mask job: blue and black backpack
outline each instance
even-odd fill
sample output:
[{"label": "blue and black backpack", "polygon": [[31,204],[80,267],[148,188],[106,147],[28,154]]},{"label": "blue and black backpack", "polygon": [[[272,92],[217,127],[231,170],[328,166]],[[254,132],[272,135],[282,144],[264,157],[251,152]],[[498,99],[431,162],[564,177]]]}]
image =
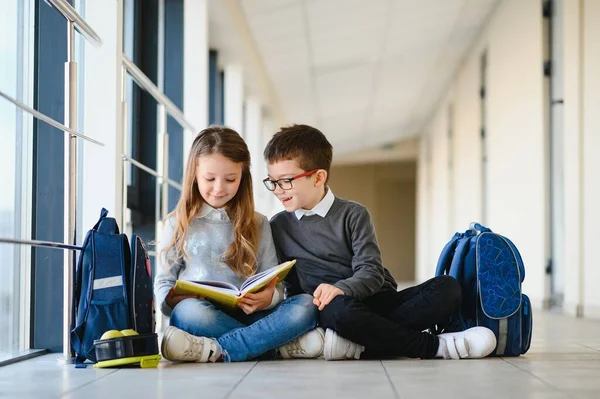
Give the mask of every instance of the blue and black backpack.
[{"label": "blue and black backpack", "polygon": [[518,356],[527,352],[530,346],[532,333],[532,311],[529,298],[521,291],[521,285],[525,277],[525,271],[522,259],[516,247],[508,238],[496,233],[478,223],[472,223],[469,230],[463,233],[456,233],[442,251],[437,265],[436,276],[449,275],[455,278],[462,286],[462,304],[458,317],[443,328],[443,332],[461,331],[476,326],[483,326],[493,330],[497,339],[497,345],[494,356]]},{"label": "blue and black backpack", "polygon": [[108,211],[103,208],[98,222],[86,235],[76,269],[73,296],[73,306],[76,313],[75,325],[71,332],[71,344],[76,356],[76,362],[81,365],[85,359],[96,362],[94,340],[98,340],[106,331],[132,329],[141,334],[154,333],[153,291],[150,261],[143,241],[133,234],[130,247],[127,236],[120,233],[115,219],[107,217]]}]

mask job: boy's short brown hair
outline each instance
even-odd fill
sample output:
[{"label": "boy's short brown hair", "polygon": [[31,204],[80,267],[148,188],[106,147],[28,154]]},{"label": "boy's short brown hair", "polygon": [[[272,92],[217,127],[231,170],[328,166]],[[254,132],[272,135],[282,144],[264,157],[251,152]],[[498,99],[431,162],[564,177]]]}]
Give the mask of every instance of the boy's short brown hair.
[{"label": "boy's short brown hair", "polygon": [[264,158],[268,163],[272,163],[284,160],[296,160],[300,168],[306,171],[317,169],[323,169],[329,174],[332,161],[333,148],[323,133],[316,128],[306,125],[299,125],[295,124],[288,127],[284,127],[271,138],[264,151]]}]

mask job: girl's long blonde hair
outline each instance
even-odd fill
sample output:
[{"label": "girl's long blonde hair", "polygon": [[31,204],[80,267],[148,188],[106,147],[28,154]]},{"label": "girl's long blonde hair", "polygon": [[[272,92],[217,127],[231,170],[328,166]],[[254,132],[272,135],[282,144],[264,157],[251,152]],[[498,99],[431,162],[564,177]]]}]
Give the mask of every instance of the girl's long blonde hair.
[{"label": "girl's long blonde hair", "polygon": [[199,190],[196,178],[196,171],[199,157],[203,155],[219,154],[233,161],[242,165],[242,174],[239,188],[236,194],[226,205],[226,211],[232,223],[234,235],[233,240],[223,256],[223,260],[239,277],[248,277],[256,273],[257,261],[257,251],[260,237],[258,220],[254,211],[254,204],[252,184],[250,169],[250,155],[247,145],[237,132],[229,128],[218,126],[210,126],[199,133],[195,139],[192,145],[184,174],[181,197],[175,209],[168,217],[174,217],[176,221],[173,239],[160,253],[167,255],[173,250],[173,256],[165,256],[171,264],[182,258],[189,259],[184,247],[186,234],[191,222],[198,214],[204,202]]}]

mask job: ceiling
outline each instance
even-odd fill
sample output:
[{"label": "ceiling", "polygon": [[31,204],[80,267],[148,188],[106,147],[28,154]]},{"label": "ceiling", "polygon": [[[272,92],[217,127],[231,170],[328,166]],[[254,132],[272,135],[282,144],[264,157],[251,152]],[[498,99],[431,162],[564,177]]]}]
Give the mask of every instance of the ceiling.
[{"label": "ceiling", "polygon": [[[498,0],[234,0],[240,11],[237,25],[246,25],[246,38],[260,58],[254,69],[261,68],[270,85],[272,99],[281,110],[286,122],[311,124],[323,131],[332,142],[337,153],[351,152],[418,135],[423,129],[457,69],[468,52]],[[220,40],[212,33],[225,35],[223,24],[212,21],[211,42]],[[246,78],[251,91],[254,77]]]}]

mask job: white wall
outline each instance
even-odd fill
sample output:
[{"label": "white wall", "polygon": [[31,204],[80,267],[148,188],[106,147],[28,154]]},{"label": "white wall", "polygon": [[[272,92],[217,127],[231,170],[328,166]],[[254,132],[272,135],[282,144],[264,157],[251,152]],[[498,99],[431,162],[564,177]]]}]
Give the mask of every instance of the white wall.
[{"label": "white wall", "polygon": [[[548,254],[548,170],[544,83],[541,70],[543,41],[541,7],[538,1],[505,0],[498,8],[475,46],[458,72],[447,95],[433,116],[422,138],[418,167],[417,278],[421,280],[430,277],[441,246],[441,236],[450,237],[454,230],[464,229],[470,221],[482,219],[483,200],[487,209],[487,224],[494,230],[511,238],[520,250],[525,262],[527,273],[523,288],[532,299],[534,306],[540,307],[549,294],[545,285],[545,264]],[[565,255],[564,310],[568,313],[600,318],[600,291],[596,286],[600,278],[596,252],[600,211],[596,205],[600,202],[600,159],[598,155],[600,148],[600,76],[596,71],[600,70],[600,2],[593,0],[563,1],[564,97],[563,155],[564,159],[564,251]],[[480,132],[480,56],[485,49],[488,53],[487,98],[487,119],[488,185],[486,196],[482,197]],[[447,160],[447,106],[454,105],[454,176],[448,176],[443,166]],[[447,226],[445,212],[453,212],[458,226]],[[448,198],[448,181],[452,177],[454,182],[453,198]]]},{"label": "white wall", "polygon": [[600,3],[594,0],[564,1],[565,16],[564,21],[564,73],[565,89],[564,104],[565,212],[565,249],[567,268],[565,275],[565,311],[570,314],[582,314],[589,317],[600,318],[600,290],[596,287],[600,277],[596,252],[598,233],[596,227],[600,222],[600,211],[596,205],[600,200],[600,182],[598,178],[600,169],[600,159],[598,155],[600,148],[600,118],[598,114],[600,107],[600,79],[596,71],[600,70],[600,45],[597,39],[600,35]]},{"label": "white wall", "polygon": [[527,268],[527,277],[522,287],[536,305],[540,306],[545,296],[544,289],[546,253],[546,204],[545,144],[543,116],[542,31],[542,16],[540,2],[532,1],[510,0],[501,6],[491,26],[488,42],[488,87],[487,92],[488,106],[487,151],[488,155],[487,202],[488,223],[492,229],[511,238],[520,251]]},{"label": "white wall", "polygon": [[600,293],[596,285],[600,278],[595,250],[598,234],[595,226],[600,222],[600,213],[596,205],[600,199],[600,183],[598,179],[600,160],[597,154],[600,149],[600,142],[598,132],[600,128],[600,118],[597,111],[600,106],[600,81],[595,71],[600,70],[600,46],[597,39],[600,35],[600,3],[593,0],[581,0],[579,1],[564,1],[564,22],[563,29],[564,51],[564,146],[563,151],[565,166],[564,174],[565,232],[565,289],[564,310],[569,314],[579,314],[587,317],[600,318]]},{"label": "white wall", "polygon": [[583,113],[584,150],[583,154],[584,208],[584,254],[583,258],[585,267],[584,308],[584,314],[600,319],[600,291],[597,286],[600,281],[600,272],[597,251],[600,221],[600,210],[598,206],[600,202],[600,144],[600,117],[598,113],[600,109],[600,58],[600,44],[598,40],[600,36],[600,2],[593,0],[585,0],[584,5],[584,59],[583,72],[584,76]]},{"label": "white wall", "polygon": [[453,105],[454,111],[454,204],[455,220],[456,226],[450,226],[455,230],[467,229],[466,222],[479,220],[483,221],[482,198],[482,186],[481,182],[482,174],[481,160],[482,154],[480,136],[480,101],[479,97],[480,83],[479,77],[481,44],[475,53],[469,58],[456,82],[454,101]]},{"label": "white wall", "polygon": [[[545,240],[546,220],[544,129],[543,124],[542,25],[541,5],[536,1],[507,0],[501,3],[454,79],[454,83],[432,118],[425,133],[431,147],[431,158],[428,163],[424,144],[419,157],[419,181],[429,175],[431,182],[418,182],[418,204],[427,204],[428,209],[419,209],[418,222],[419,240],[427,240],[418,244],[418,279],[432,277],[437,258],[443,246],[456,230],[465,230],[471,221],[481,219],[482,215],[479,85],[480,87],[480,58],[483,51],[487,50],[487,147],[488,161],[487,222],[492,229],[513,239],[523,255],[527,270],[524,290],[537,306],[541,305],[544,295]],[[454,108],[454,177],[448,174],[448,107],[451,103]],[[449,198],[448,186],[450,177],[454,181],[453,198]],[[456,226],[450,226],[448,220],[455,220]]]}]

